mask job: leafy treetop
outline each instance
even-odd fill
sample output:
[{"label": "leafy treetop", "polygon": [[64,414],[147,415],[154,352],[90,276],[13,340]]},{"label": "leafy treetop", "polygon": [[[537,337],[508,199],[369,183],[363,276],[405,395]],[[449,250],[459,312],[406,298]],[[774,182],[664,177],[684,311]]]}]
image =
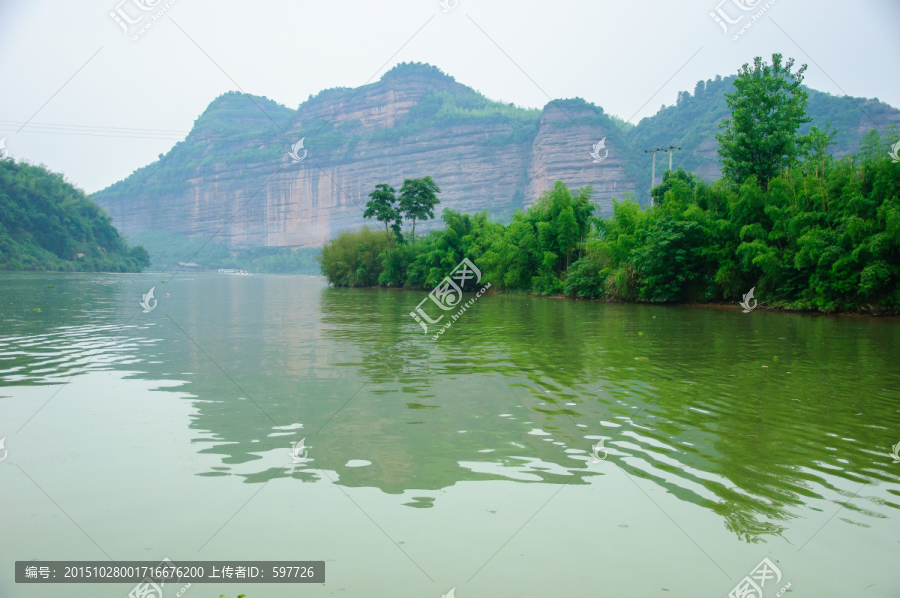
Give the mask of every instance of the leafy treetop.
[{"label": "leafy treetop", "polygon": [[809,94],[802,88],[803,74],[808,66],[804,65],[792,74],[793,58],[783,63],[781,53],[772,55],[772,65],[766,64],[761,57],[756,57],[752,68],[745,62],[734,81],[735,92],[725,95],[733,116],[719,124],[724,131],[718,135],[723,174],[739,184],[754,175],[763,189],[786,167],[795,161],[798,151],[797,132],[801,125],[813,120],[805,114]]}]

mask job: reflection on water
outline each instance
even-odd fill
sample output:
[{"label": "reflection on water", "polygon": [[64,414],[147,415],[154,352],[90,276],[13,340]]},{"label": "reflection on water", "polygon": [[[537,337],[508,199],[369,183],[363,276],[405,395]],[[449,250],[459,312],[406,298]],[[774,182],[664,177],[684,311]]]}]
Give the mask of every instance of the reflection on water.
[{"label": "reflection on water", "polygon": [[[325,471],[337,471],[344,486],[377,488],[390,495],[419,490],[407,507],[431,508],[442,490],[464,480],[504,479],[524,483],[584,484],[585,476],[608,475],[615,467],[656,484],[672,496],[714,511],[738,537],[753,542],[781,532],[821,497],[845,504],[841,517],[860,526],[872,526],[899,503],[849,500],[859,485],[889,483],[888,493],[897,497],[898,470],[888,453],[900,429],[899,321],[886,319],[835,318],[722,309],[625,305],[486,295],[436,342],[407,315],[422,298],[419,292],[334,289],[313,277],[191,275],[163,284],[147,275],[21,275],[7,275],[0,331],[0,385],[58,384],[87,371],[118,368],[145,379],[185,381],[177,390],[195,395],[196,451],[220,456],[220,464],[199,476],[240,476],[248,483],[261,483],[277,476],[315,483]],[[149,314],[140,313],[138,300],[155,284],[159,307]],[[306,460],[297,461],[290,446],[305,438]],[[602,439],[605,458],[597,461],[590,453]]]}]

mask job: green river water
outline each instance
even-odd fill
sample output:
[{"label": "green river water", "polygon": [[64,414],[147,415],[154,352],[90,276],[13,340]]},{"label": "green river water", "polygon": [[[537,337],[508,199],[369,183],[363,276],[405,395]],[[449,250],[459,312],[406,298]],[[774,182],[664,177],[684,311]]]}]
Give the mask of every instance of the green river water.
[{"label": "green river water", "polygon": [[[781,574],[762,588],[766,598],[787,588],[795,596],[900,596],[900,466],[889,453],[900,440],[900,320],[677,306],[626,305],[487,294],[435,341],[409,316],[424,292],[331,288],[318,276],[182,274],[3,274],[0,304],[0,434],[7,454],[0,465],[0,596],[126,597],[134,584],[27,585],[14,583],[13,563],[31,560],[321,560],[326,562],[326,584],[195,584],[182,594],[187,598],[230,596],[442,597],[455,587],[455,598],[532,596],[725,597],[767,557]],[[144,314],[138,302],[153,286],[159,306]],[[306,462],[295,463],[290,446],[305,438]]]}]

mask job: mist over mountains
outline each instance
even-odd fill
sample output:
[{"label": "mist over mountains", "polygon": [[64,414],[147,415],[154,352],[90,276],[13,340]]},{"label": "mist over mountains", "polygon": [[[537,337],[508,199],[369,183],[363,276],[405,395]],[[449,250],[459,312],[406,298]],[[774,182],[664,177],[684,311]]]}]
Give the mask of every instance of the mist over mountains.
[{"label": "mist over mountains", "polygon": [[[363,207],[376,183],[387,183],[399,188],[404,179],[431,175],[442,189],[440,207],[471,214],[486,209],[492,219],[508,220],[515,210],[528,205],[560,179],[571,189],[592,184],[599,215],[611,214],[613,198],[621,200],[630,192],[644,205],[649,204],[651,157],[644,150],[675,145],[683,148],[672,156],[674,168],[681,166],[709,181],[720,176],[716,137],[719,121],[729,115],[724,95],[733,89],[732,76],[699,81],[692,92],[680,92],[675,105],[667,106],[635,126],[582,99],[554,100],[539,111],[493,101],[429,64],[405,63],[392,68],[379,81],[359,88],[330,88],[308,99],[295,110],[262,97],[232,91],[215,99],[196,121],[190,134],[155,162],[92,196],[112,216],[114,225],[126,236],[162,232],[189,237],[215,234],[232,252],[255,247],[318,247],[343,230],[361,228]],[[873,127],[882,132],[900,120],[899,110],[875,99],[840,97],[809,89],[809,126],[824,128],[827,122],[838,130],[832,152],[836,157],[857,151],[862,136]],[[668,163],[667,153],[657,156],[657,185]],[[293,162],[288,152],[302,138],[301,162]],[[421,228],[441,226],[438,219]]]}]

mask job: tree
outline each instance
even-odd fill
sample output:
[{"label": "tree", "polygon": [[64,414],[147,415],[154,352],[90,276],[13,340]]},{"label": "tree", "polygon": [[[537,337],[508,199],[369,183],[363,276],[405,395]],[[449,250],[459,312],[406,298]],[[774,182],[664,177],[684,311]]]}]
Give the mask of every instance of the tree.
[{"label": "tree", "polygon": [[422,179],[406,179],[401,187],[399,201],[399,212],[408,220],[412,220],[412,239],[414,244],[416,239],[415,230],[416,220],[434,219],[434,208],[439,202],[436,194],[441,192],[439,188],[429,175]]},{"label": "tree", "polygon": [[665,199],[666,193],[673,188],[677,181],[685,182],[693,191],[696,185],[696,181],[694,175],[684,170],[684,167],[680,167],[674,172],[667,170],[664,172],[661,184],[653,188],[650,193],[654,200],[654,205],[661,206]]},{"label": "tree", "polygon": [[811,166],[815,171],[817,178],[821,175],[823,182],[825,178],[825,166],[830,157],[828,150],[829,146],[834,144],[833,139],[838,131],[831,131],[831,124],[832,123],[828,122],[824,131],[813,125],[807,135],[803,136],[799,139],[798,146],[799,155],[804,158],[808,171]]},{"label": "tree", "polygon": [[572,252],[577,248],[578,244],[581,240],[578,235],[579,231],[572,206],[567,206],[560,214],[558,218],[558,227],[559,231],[558,236],[558,242],[561,253],[566,256],[566,269],[570,264]]},{"label": "tree", "polygon": [[717,135],[724,176],[740,184],[753,175],[764,190],[768,189],[768,183],[796,158],[798,141],[796,133],[801,125],[813,120],[805,115],[808,95],[801,85],[806,64],[792,74],[793,58],[782,64],[782,54],[772,55],[772,65],[767,65],[760,57],[756,57],[752,68],[745,62],[734,82],[736,91],[725,95],[733,117],[719,123],[724,132]]},{"label": "tree", "polygon": [[396,201],[395,193],[395,189],[384,183],[375,185],[375,190],[369,194],[370,199],[366,204],[367,209],[364,213],[364,218],[369,219],[374,218],[378,221],[384,223],[388,249],[388,255],[391,251],[391,230],[399,238],[401,237],[400,228],[401,218],[400,214],[394,205]]}]

